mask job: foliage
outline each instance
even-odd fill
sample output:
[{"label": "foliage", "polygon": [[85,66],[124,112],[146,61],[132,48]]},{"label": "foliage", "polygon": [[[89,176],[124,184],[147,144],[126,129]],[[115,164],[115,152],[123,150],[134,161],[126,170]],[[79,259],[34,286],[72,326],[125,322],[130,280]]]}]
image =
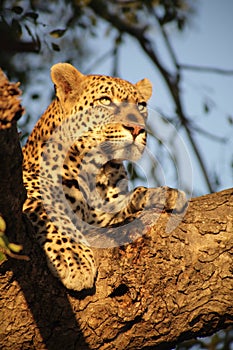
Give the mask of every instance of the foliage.
[{"label": "foliage", "polygon": [[0,216],[0,261],[6,259],[6,255],[8,255],[11,257],[18,259],[24,260],[28,260],[29,258],[26,256],[17,254],[24,248],[20,245],[15,243],[10,243],[6,234],[5,233],[6,229],[6,225],[5,221],[1,215]]}]

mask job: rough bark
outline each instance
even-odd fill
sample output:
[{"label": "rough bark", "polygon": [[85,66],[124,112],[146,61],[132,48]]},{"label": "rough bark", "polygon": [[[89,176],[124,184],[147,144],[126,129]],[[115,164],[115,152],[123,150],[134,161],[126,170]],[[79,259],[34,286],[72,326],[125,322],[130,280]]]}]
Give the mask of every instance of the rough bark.
[{"label": "rough bark", "polygon": [[7,234],[11,234],[11,237],[17,240],[23,228],[22,219],[22,207],[26,196],[26,192],[23,186],[22,175],[22,155],[17,128],[17,121],[21,116],[23,112],[23,109],[20,103],[20,98],[21,93],[19,89],[19,83],[9,83],[9,82],[0,68],[0,213],[4,218],[7,224]]},{"label": "rough bark", "polygon": [[[7,218],[8,229],[7,233],[11,241],[17,236],[17,240],[24,245],[24,253],[30,257],[30,261],[23,261],[10,258],[1,264],[0,339],[2,349],[148,349],[168,349],[178,342],[198,336],[208,335],[233,323],[233,189],[214,194],[192,199],[185,215],[175,230],[167,230],[167,220],[178,220],[178,216],[165,213],[159,213],[154,210],[145,211],[132,223],[109,231],[110,242],[119,235],[132,238],[133,242],[120,247],[100,249],[94,249],[99,264],[97,280],[93,290],[76,293],[66,290],[57,279],[52,276],[47,268],[44,256],[34,239],[31,226],[22,224],[21,210],[24,193],[21,176],[21,155],[15,122],[10,124],[11,128],[0,131],[0,153],[5,156],[1,160],[1,205],[0,210]],[[8,168],[15,163],[18,167]],[[12,199],[12,192],[16,198]]]}]

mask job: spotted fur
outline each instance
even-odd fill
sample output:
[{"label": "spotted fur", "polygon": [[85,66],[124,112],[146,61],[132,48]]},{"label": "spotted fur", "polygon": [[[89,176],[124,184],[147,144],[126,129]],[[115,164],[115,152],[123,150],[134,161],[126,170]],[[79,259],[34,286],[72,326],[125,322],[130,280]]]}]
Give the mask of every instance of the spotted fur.
[{"label": "spotted fur", "polygon": [[137,160],[141,155],[146,145],[146,132],[147,102],[151,95],[152,87],[148,79],[144,79],[135,84],[118,78],[98,75],[84,75],[71,65],[66,63],[58,63],[52,67],[51,76],[55,86],[56,98],[36,124],[23,150],[24,158],[23,174],[28,196],[23,209],[34,224],[37,238],[46,254],[49,266],[53,274],[58,277],[67,288],[79,291],[93,286],[96,274],[96,266],[92,251],[83,232],[90,227],[106,227],[121,223],[137,212],[150,207],[158,207],[167,210],[182,210],[185,200],[182,192],[164,187],[153,189],[138,187],[130,194],[127,184],[127,175],[122,162],[123,159]]}]

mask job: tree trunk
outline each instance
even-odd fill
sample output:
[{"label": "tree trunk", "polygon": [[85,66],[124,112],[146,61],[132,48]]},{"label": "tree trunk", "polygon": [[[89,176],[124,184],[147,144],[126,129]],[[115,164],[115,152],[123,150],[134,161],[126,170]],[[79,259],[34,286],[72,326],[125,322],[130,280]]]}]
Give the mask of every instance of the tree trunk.
[{"label": "tree trunk", "polygon": [[[32,227],[27,221],[23,222],[21,213],[24,196],[21,172],[21,154],[15,122],[22,110],[17,98],[10,93],[12,86],[1,74],[0,79],[0,125],[5,126],[0,131],[1,170],[0,175],[1,192],[0,211],[7,223],[7,233],[10,241],[17,241],[24,245],[24,253],[30,257],[30,261],[26,261],[9,258],[1,264],[0,341],[1,349],[138,349],[169,349],[180,341],[198,336],[206,336],[233,323],[233,189],[197,198],[191,200],[184,217],[150,210],[142,212],[139,217],[127,225],[109,230],[105,245],[117,241],[119,236],[132,239],[132,243],[119,247],[95,249],[95,254],[99,264],[97,280],[94,289],[78,293],[66,290],[57,279],[52,276],[47,267],[43,253],[35,241]],[[18,106],[13,112],[14,116],[9,123],[3,122],[5,116],[2,111],[10,110],[9,101]],[[98,244],[100,236],[95,236],[93,243]],[[7,104],[4,99],[8,93]]]}]

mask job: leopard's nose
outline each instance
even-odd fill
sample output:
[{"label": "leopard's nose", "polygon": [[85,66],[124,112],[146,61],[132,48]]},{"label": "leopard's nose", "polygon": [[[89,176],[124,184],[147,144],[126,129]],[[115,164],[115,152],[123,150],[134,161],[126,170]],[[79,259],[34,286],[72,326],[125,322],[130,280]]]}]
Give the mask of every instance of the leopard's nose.
[{"label": "leopard's nose", "polygon": [[125,124],[123,125],[124,129],[129,130],[132,136],[133,136],[133,140],[135,140],[138,135],[141,134],[146,134],[145,128],[141,125],[133,124]]}]

